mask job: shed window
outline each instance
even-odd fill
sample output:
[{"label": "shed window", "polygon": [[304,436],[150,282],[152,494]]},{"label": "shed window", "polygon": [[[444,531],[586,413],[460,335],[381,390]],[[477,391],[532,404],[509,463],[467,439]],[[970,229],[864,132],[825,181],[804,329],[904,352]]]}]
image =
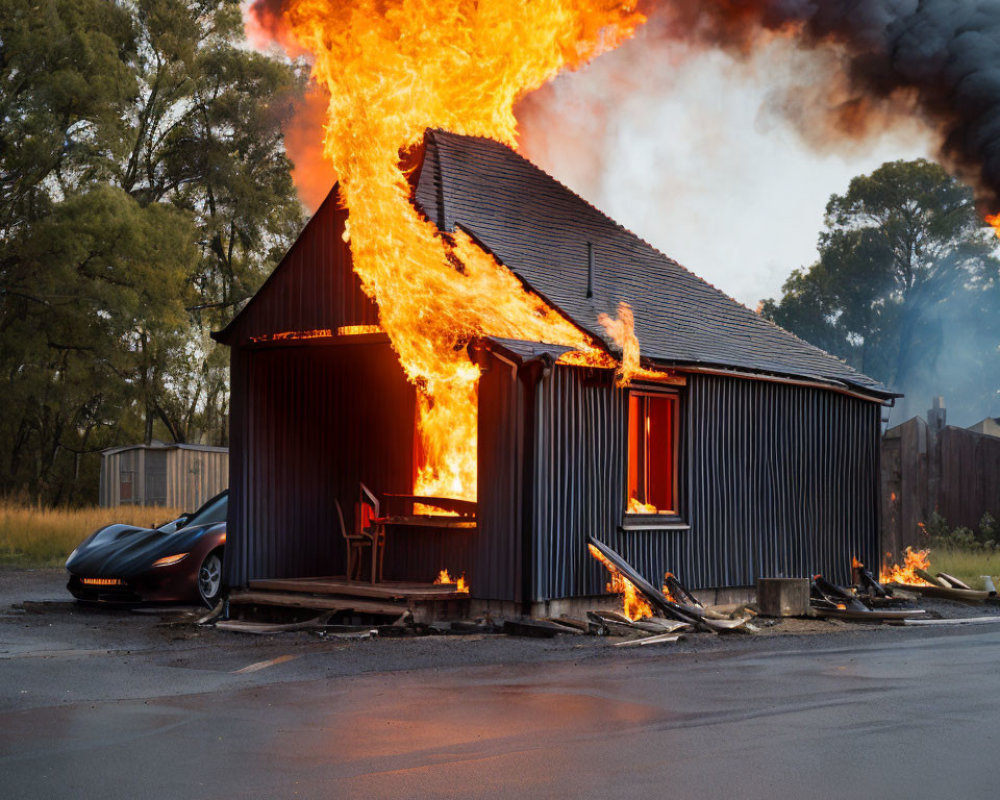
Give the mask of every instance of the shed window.
[{"label": "shed window", "polygon": [[629,398],[627,504],[627,514],[678,514],[677,491],[677,394],[650,394],[633,392]]}]

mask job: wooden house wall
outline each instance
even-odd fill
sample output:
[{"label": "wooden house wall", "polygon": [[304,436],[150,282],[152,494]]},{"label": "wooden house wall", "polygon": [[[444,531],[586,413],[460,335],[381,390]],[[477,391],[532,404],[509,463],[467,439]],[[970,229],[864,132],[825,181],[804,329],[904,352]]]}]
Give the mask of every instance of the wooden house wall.
[{"label": "wooden house wall", "polygon": [[[350,530],[360,480],[379,494],[412,492],[415,395],[387,343],[359,345],[300,345],[236,348],[232,364],[230,526],[225,563],[226,583],[236,587],[253,578],[334,575],[346,572],[345,554],[333,499],[339,498]],[[477,597],[504,600],[520,599],[520,525],[511,525],[510,509],[520,508],[522,389],[513,367],[498,360],[481,381],[480,445],[480,525],[477,531],[392,526],[388,530],[384,566],[384,579],[432,581],[441,569],[466,576]]]},{"label": "wooden house wall", "polygon": [[654,584],[669,570],[693,587],[746,586],[763,576],[806,576],[819,572],[843,582],[849,578],[852,557],[878,563],[878,461],[879,405],[828,391],[760,381],[692,375],[681,399],[682,469],[687,475],[681,511],[691,530],[622,530],[625,493],[627,395],[623,390],[587,381],[586,370],[557,367],[539,386],[533,474],[532,591],[534,601],[603,593],[608,575],[586,550],[588,534],[607,542]]},{"label": "wooden house wall", "polygon": [[[408,492],[412,487],[414,395],[387,343],[339,345],[300,345],[236,350],[232,365],[230,526],[224,570],[229,585],[243,585],[249,579],[345,574],[345,544],[338,525],[334,498],[341,502],[348,528],[352,526],[360,481],[381,492]],[[387,578],[393,572],[387,562]]]},{"label": "wooden house wall", "polygon": [[377,307],[361,290],[360,281],[352,269],[349,245],[342,239],[347,212],[338,206],[340,196],[333,191],[316,212],[279,265],[229,329],[218,337],[229,345],[245,344],[253,337],[291,331],[336,330],[339,326],[373,324],[378,322]]},{"label": "wooden house wall", "polygon": [[475,550],[469,574],[471,588],[476,598],[522,603],[524,559],[531,546],[524,542],[525,525],[524,510],[532,504],[524,483],[526,384],[518,378],[518,366],[492,354],[486,362],[479,386],[478,443],[478,528]]}]

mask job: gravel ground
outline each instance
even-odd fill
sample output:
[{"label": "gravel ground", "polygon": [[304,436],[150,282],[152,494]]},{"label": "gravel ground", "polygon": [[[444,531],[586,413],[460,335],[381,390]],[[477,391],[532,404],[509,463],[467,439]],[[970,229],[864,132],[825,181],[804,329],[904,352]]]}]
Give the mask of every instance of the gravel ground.
[{"label": "gravel ground", "polygon": [[[192,607],[161,607],[130,609],[94,607],[76,604],[64,588],[65,574],[61,569],[22,570],[0,569],[0,661],[15,658],[56,658],[107,655],[128,656],[134,663],[173,668],[232,672],[257,662],[280,657],[323,656],[306,660],[325,677],[375,672],[542,661],[581,661],[595,659],[636,659],[669,656],[699,659],[720,653],[778,651],[813,646],[834,646],[841,638],[847,646],[923,635],[930,630],[943,635],[961,626],[920,629],[827,620],[789,619],[762,629],[757,635],[688,634],[681,642],[660,647],[618,648],[619,637],[561,636],[549,640],[486,634],[415,636],[354,641],[330,640],[307,631],[258,636],[218,630],[193,624],[206,610]],[[967,605],[940,600],[920,603],[928,618],[960,618],[1000,613],[995,605]]]}]

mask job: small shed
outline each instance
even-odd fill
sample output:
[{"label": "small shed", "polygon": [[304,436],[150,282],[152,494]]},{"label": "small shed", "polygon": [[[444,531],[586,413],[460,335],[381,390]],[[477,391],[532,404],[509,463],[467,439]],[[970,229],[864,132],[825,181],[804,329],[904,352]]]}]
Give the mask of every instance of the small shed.
[{"label": "small shed", "polygon": [[99,495],[100,507],[114,507],[120,505],[154,505],[193,511],[208,499],[227,488],[229,480],[229,448],[203,445],[154,442],[109,448],[102,452]]},{"label": "small shed", "polygon": [[[852,558],[879,563],[879,441],[882,404],[893,396],[887,388],[738,304],[635,236],[513,151],[494,141],[429,131],[420,162],[410,174],[413,204],[442,232],[464,231],[531,290],[618,355],[597,319],[627,300],[635,311],[635,330],[648,366],[671,373],[670,382],[616,386],[612,371],[562,363],[560,346],[487,337],[468,342],[469,359],[479,367],[477,512],[474,528],[451,524],[395,526],[386,541],[384,579],[428,582],[442,569],[468,576],[472,598],[535,611],[554,601],[603,594],[607,572],[587,552],[588,535],[604,540],[655,586],[671,570],[694,588],[751,586],[758,577],[823,575],[848,581]],[[378,310],[362,291],[344,235],[347,214],[335,187],[276,270],[234,321],[214,337],[231,348],[231,489],[225,579],[234,588],[256,579],[346,574],[334,499],[350,514],[361,481],[383,495],[412,493],[416,471],[414,394],[379,323]]]}]

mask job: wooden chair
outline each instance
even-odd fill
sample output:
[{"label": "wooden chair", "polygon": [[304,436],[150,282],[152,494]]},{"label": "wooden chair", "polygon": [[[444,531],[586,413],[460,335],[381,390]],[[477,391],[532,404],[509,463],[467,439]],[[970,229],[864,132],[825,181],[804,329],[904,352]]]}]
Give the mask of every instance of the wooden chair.
[{"label": "wooden chair", "polygon": [[370,548],[372,554],[370,580],[375,583],[381,580],[384,555],[385,534],[384,525],[380,515],[380,504],[378,499],[364,483],[360,484],[359,499],[355,506],[354,529],[348,533],[339,499],[335,501],[341,533],[345,541],[346,555],[346,574],[348,580],[361,580],[362,566],[362,558],[365,548]]},{"label": "wooden chair", "polygon": [[342,507],[338,499],[334,498],[341,532],[346,548],[346,574],[347,580],[360,580],[361,564],[361,556],[365,547],[370,547],[372,542],[371,537],[360,533],[347,533]]},{"label": "wooden chair", "polygon": [[382,578],[385,543],[385,530],[384,521],[380,513],[381,509],[380,503],[376,495],[361,481],[359,491],[358,512],[356,516],[356,532],[366,537],[372,552],[371,583],[381,582]]}]

